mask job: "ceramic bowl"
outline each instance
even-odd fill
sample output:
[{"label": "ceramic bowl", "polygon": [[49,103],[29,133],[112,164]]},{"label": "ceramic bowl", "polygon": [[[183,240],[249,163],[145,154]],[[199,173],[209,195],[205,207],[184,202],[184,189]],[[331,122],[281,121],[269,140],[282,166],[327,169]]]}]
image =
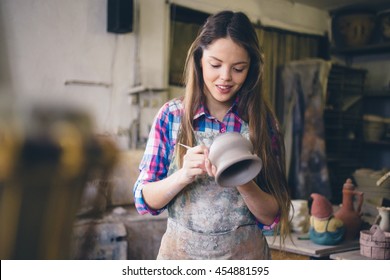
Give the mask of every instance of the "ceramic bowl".
[{"label": "ceramic bowl", "polygon": [[246,183],[250,181],[258,175],[262,167],[262,161],[257,155],[253,154],[253,146],[251,142],[240,134],[235,132],[230,132],[219,135],[215,138],[209,150],[209,158],[212,164],[216,166],[217,170],[215,178],[217,184],[223,187],[235,187]]}]

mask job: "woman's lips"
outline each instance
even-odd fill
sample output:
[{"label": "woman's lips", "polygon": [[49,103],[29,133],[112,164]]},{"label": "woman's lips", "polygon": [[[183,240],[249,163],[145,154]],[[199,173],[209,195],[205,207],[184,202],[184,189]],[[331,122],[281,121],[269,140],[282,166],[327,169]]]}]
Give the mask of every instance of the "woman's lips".
[{"label": "woman's lips", "polygon": [[230,93],[231,90],[233,86],[229,85],[216,85],[216,87],[220,93],[225,94]]}]

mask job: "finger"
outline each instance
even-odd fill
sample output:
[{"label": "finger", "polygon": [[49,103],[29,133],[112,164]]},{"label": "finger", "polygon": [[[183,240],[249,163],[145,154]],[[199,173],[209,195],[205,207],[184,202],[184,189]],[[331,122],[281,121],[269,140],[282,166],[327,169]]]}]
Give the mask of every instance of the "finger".
[{"label": "finger", "polygon": [[207,147],[203,147],[203,151],[204,155],[208,160],[209,157],[209,151]]},{"label": "finger", "polygon": [[196,154],[204,154],[204,146],[199,145],[194,147],[193,147],[187,150],[187,153]]},{"label": "finger", "polygon": [[191,162],[196,163],[200,163],[204,164],[204,159],[205,161],[204,155],[192,154],[185,154],[183,158],[183,165],[187,164]]},{"label": "finger", "polygon": [[212,169],[212,165],[209,159],[209,151],[207,147],[204,149],[205,163],[205,167],[206,171],[209,176],[213,177]]},{"label": "finger", "polygon": [[190,154],[188,155],[187,156],[187,160],[192,161],[200,161],[204,162],[205,160],[205,156],[202,154]]},{"label": "finger", "polygon": [[205,169],[208,175],[212,177],[213,177],[212,169],[212,165],[209,159],[207,157],[205,160]]},{"label": "finger", "polygon": [[187,161],[185,165],[186,168],[197,168],[204,169],[204,161],[199,161],[200,160],[196,161]]},{"label": "finger", "polygon": [[204,172],[206,171],[204,166],[204,162],[203,160],[193,161],[188,161],[188,160],[183,163],[183,168],[187,170],[194,169],[199,169],[203,171]]},{"label": "finger", "polygon": [[216,166],[215,166],[211,164],[207,166],[206,169],[207,174],[211,177],[215,177],[217,172],[217,170]]},{"label": "finger", "polygon": [[215,177],[217,172],[217,169],[215,165],[212,165],[212,171],[213,177]]}]

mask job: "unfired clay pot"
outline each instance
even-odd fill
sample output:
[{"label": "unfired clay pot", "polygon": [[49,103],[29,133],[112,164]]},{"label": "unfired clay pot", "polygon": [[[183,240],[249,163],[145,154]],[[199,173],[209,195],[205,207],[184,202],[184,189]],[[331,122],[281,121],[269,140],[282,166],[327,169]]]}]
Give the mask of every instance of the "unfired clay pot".
[{"label": "unfired clay pot", "polygon": [[217,170],[215,178],[217,184],[223,187],[232,187],[244,184],[250,181],[258,175],[262,167],[262,161],[257,155],[253,154],[253,146],[251,142],[240,134],[235,132],[229,132],[220,135],[214,139],[209,151],[209,158],[212,164],[216,166]]}]

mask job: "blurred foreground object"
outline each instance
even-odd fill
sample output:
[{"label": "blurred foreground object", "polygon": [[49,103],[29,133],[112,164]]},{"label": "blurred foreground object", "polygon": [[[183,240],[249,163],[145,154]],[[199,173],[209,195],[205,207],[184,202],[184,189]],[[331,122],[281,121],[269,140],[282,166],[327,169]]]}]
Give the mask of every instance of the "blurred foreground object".
[{"label": "blurred foreground object", "polygon": [[117,161],[118,151],[113,141],[107,137],[97,136],[93,133],[93,128],[91,120],[85,112],[62,105],[35,104],[16,109],[11,102],[0,101],[0,259],[70,259],[70,244],[74,220],[80,205],[80,200],[86,183],[90,178],[103,177],[109,174]]}]

